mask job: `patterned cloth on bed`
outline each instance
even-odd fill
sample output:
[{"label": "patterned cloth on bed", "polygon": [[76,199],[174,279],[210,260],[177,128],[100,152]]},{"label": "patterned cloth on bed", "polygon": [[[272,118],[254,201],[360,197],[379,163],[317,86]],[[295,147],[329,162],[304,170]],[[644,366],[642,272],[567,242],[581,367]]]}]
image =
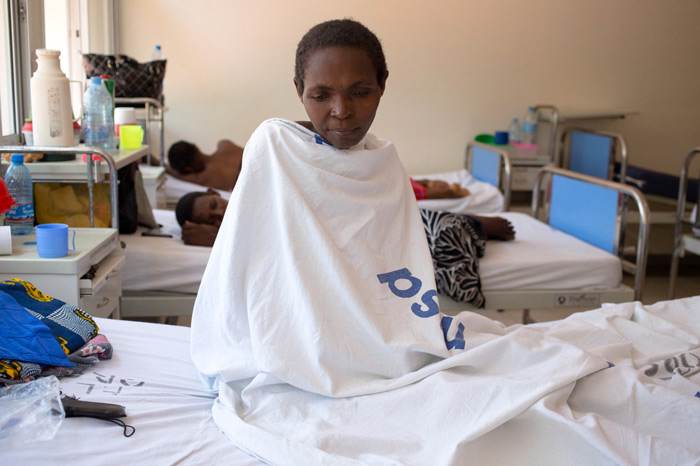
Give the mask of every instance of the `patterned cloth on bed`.
[{"label": "patterned cloth on bed", "polygon": [[435,278],[438,292],[443,294],[459,302],[467,302],[479,308],[483,308],[485,304],[485,299],[481,290],[481,284],[478,267],[478,259],[484,255],[487,238],[482,225],[479,221],[466,215],[420,209],[421,214],[435,270]]},{"label": "patterned cloth on bed", "polygon": [[[0,283],[0,291],[2,298],[0,302],[0,320],[5,323],[0,326],[0,336],[7,346],[0,346],[0,379],[11,380],[27,380],[36,376],[47,366],[76,367],[66,356],[81,348],[98,335],[99,329],[90,315],[77,307],[44,294],[29,282],[16,278]],[[69,373],[74,373],[77,369],[70,369]]]}]

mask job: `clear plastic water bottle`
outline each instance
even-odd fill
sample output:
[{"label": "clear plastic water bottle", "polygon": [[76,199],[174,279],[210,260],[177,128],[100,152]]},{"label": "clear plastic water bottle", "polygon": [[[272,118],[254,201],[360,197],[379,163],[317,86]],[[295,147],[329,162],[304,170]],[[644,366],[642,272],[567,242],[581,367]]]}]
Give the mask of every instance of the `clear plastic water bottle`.
[{"label": "clear plastic water bottle", "polygon": [[527,112],[523,121],[521,142],[525,144],[536,144],[536,140],[538,121],[537,116],[534,110],[534,107],[530,106]]},{"label": "clear plastic water bottle", "polygon": [[517,143],[521,142],[521,129],[520,124],[518,118],[514,118],[510,124],[509,129],[509,141],[512,143]]},{"label": "clear plastic water bottle", "polygon": [[114,135],[114,124],[112,106],[112,99],[108,91],[102,84],[102,79],[99,77],[92,77],[84,96],[83,110],[84,118],[84,135],[85,145],[103,149],[110,153],[116,151],[116,145]]},{"label": "clear plastic water bottle", "polygon": [[160,45],[156,45],[155,48],[154,52],[152,54],[150,61],[159,60],[164,60],[165,58],[164,54]]},{"label": "clear plastic water bottle", "polygon": [[10,194],[14,200],[13,207],[5,214],[5,224],[10,226],[12,235],[25,235],[33,233],[34,222],[33,189],[32,178],[28,168],[24,165],[24,158],[22,154],[12,154],[12,163],[6,173],[4,180]]}]

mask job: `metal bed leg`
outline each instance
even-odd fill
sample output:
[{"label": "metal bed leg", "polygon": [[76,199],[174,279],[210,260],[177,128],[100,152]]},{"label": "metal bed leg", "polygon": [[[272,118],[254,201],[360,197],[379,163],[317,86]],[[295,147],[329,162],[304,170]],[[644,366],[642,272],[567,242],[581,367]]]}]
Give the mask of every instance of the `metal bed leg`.
[{"label": "metal bed leg", "polygon": [[523,309],[523,313],[522,322],[524,325],[531,324],[537,322],[531,317],[530,313],[530,309]]}]

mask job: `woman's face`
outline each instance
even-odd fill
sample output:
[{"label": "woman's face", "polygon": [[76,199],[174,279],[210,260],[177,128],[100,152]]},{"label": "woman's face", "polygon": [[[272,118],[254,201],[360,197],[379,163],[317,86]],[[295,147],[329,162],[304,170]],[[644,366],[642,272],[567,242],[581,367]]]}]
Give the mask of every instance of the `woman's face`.
[{"label": "woman's face", "polygon": [[345,149],[358,144],[369,130],[375,116],[384,88],[385,81],[381,83],[377,82],[377,73],[367,53],[361,47],[333,46],[318,49],[309,56],[304,73],[304,89],[302,93],[300,84],[295,80],[297,91],[313,126],[314,131],[335,147]]}]

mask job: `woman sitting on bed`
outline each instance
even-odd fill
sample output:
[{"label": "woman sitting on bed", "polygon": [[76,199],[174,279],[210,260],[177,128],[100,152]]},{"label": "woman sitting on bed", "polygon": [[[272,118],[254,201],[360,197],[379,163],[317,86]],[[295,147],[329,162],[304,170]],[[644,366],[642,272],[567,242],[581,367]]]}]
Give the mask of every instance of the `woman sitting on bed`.
[{"label": "woman sitting on bed", "polygon": [[[439,309],[433,262],[413,190],[393,144],[368,133],[385,89],[388,72],[382,48],[376,36],[360,23],[349,19],[324,22],[312,28],[298,44],[294,80],[297,94],[310,120],[303,123],[277,118],[264,121],[247,141],[242,169],[225,214],[197,294],[191,326],[191,355],[205,385],[219,392],[213,406],[214,420],[230,439],[269,463],[308,464],[308,456],[336,441],[347,446],[349,441],[367,443],[362,428],[351,424],[376,409],[365,405],[366,412],[352,408],[389,394],[402,397],[400,404],[384,403],[383,419],[393,418],[395,407],[430,398],[442,389],[427,385],[444,378],[430,376],[466,361],[468,349],[504,334],[502,325],[479,316],[469,321],[444,315]],[[451,416],[452,405],[466,405],[458,394],[438,415],[421,417],[418,428],[405,435],[411,446],[434,443],[418,437],[425,432],[439,439],[448,437],[465,420]],[[286,425],[287,414],[277,415],[275,426],[268,408],[278,412],[301,411],[309,427],[298,439]],[[351,415],[351,420],[320,419],[319,403]],[[263,456],[262,443],[279,452],[278,456]],[[428,395],[411,391],[426,388]],[[375,458],[370,452],[364,460]]]},{"label": "woman sitting on bed", "polygon": [[[180,198],[175,209],[177,221],[182,228],[182,240],[186,245],[207,246],[213,246],[227,207],[229,203],[216,190],[210,189],[202,192],[191,192]],[[487,239],[510,240],[514,239],[515,233],[509,221],[502,217],[488,217],[472,215],[464,215],[471,218],[471,224],[484,235]]]},{"label": "woman sitting on bed", "polygon": [[241,169],[243,148],[228,140],[222,140],[218,142],[216,151],[210,155],[203,154],[196,145],[185,141],[180,141],[172,145],[168,152],[168,160],[167,173],[179,179],[206,187],[227,191],[231,191],[235,185]]}]

